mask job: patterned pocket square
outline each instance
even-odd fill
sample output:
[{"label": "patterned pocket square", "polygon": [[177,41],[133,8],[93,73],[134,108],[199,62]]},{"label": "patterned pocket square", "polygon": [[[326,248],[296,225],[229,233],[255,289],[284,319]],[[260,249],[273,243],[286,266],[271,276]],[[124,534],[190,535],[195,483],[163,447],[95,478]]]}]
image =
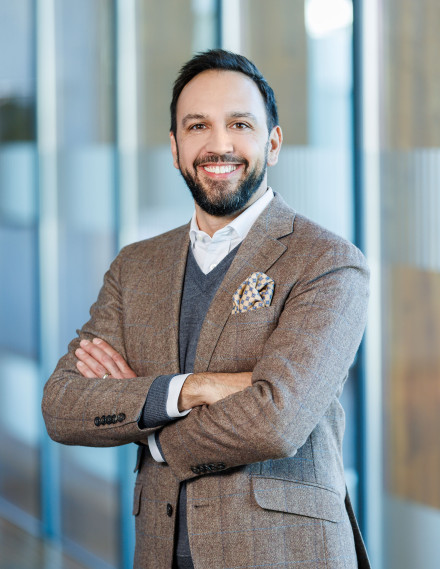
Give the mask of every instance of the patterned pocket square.
[{"label": "patterned pocket square", "polygon": [[242,283],[233,296],[233,307],[232,314],[236,314],[270,306],[272,300],[274,289],[274,280],[262,272],[254,272]]}]

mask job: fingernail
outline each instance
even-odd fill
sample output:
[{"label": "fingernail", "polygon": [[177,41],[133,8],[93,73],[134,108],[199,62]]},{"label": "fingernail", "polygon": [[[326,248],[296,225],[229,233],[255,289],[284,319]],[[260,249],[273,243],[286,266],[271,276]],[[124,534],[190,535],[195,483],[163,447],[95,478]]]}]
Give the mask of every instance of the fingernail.
[{"label": "fingernail", "polygon": [[98,338],[94,338],[93,341],[93,343],[98,344],[99,344],[103,341],[102,340]]},{"label": "fingernail", "polygon": [[78,355],[83,355],[86,353],[80,348],[78,348],[75,353]]},{"label": "fingernail", "polygon": [[84,339],[85,340],[81,340],[80,345],[83,346],[87,346],[89,343],[89,341]]}]

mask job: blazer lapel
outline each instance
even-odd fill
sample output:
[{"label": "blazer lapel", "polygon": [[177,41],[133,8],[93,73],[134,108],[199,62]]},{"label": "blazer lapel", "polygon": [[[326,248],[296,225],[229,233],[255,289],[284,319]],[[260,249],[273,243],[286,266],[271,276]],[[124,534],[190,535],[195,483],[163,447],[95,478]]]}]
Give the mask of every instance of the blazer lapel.
[{"label": "blazer lapel", "polygon": [[258,271],[266,272],[285,251],[286,247],[278,239],[292,232],[295,212],[286,205],[278,193],[256,221],[242,243],[211,304],[203,324],[199,339],[194,366],[194,373],[206,371],[222,331],[232,311],[232,297],[239,285],[252,273]]},{"label": "blazer lapel", "polygon": [[133,291],[129,299],[130,309],[128,333],[130,356],[131,361],[137,366],[135,370],[140,374],[150,375],[168,373],[179,373],[179,357],[178,336],[180,307],[189,241],[189,224],[157,238],[151,242],[140,243],[138,247],[147,249],[146,255],[148,262],[144,264],[142,255],[132,260],[134,264],[130,286]]},{"label": "blazer lapel", "polygon": [[[170,276],[169,289],[172,292],[170,302],[170,321],[177,324],[172,326],[169,340],[170,346],[170,355],[172,360],[176,362],[176,369],[170,372],[175,373],[180,372],[179,355],[179,328],[180,310],[188,250],[189,244],[189,224],[180,228],[181,234],[178,235],[177,243],[173,243],[174,249],[170,253],[173,258],[174,271]],[[164,282],[164,290],[167,290],[167,286]]]}]

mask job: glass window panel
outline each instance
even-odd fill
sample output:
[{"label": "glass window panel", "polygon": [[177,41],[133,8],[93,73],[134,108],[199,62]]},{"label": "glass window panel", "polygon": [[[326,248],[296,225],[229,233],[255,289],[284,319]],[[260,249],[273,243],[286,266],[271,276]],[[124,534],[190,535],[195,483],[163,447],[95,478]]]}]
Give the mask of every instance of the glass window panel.
[{"label": "glass window panel", "polygon": [[2,434],[0,448],[0,496],[15,506],[38,519],[40,511],[39,482],[39,453],[38,448],[39,438],[38,434],[39,410],[38,367],[35,360],[0,349],[0,399],[2,403],[2,412],[0,416],[0,427]]},{"label": "glass window panel", "polygon": [[[114,4],[105,0],[60,0],[55,3],[57,94],[57,137],[58,149],[53,166],[57,176],[58,238],[59,343],[61,356],[79,327],[89,319],[89,307],[96,300],[104,274],[114,256],[116,240],[115,221],[115,199],[114,92]],[[60,459],[62,533],[69,541],[113,566],[118,566],[120,541],[118,515],[117,450],[74,447],[61,447]]]},{"label": "glass window panel", "polygon": [[116,449],[112,448],[61,447],[60,459],[62,490],[63,536],[115,567],[118,567],[120,540],[119,506],[118,502]]},{"label": "glass window panel", "polygon": [[[440,301],[440,134],[438,89],[440,84],[438,57],[440,42],[437,23],[440,17],[440,3],[430,0],[422,0],[416,4],[408,0],[387,0],[382,3],[383,10],[379,37],[380,53],[379,64],[379,108],[374,110],[380,114],[379,196],[381,212],[382,310],[382,353],[384,416],[383,456],[384,464],[384,567],[391,569],[409,569],[415,567],[434,569],[438,564],[438,537],[440,530],[440,448],[438,434],[440,430]],[[372,232],[376,231],[377,220],[370,220]]]},{"label": "glass window panel", "polygon": [[0,7],[0,142],[34,140],[35,134],[35,99],[34,95],[35,85],[34,77],[33,44],[34,37],[33,30],[33,4],[31,0],[19,0],[12,2],[1,0]]},{"label": "glass window panel", "polygon": [[33,13],[33,2],[26,0],[11,2],[0,0],[0,322],[0,400],[2,404],[0,427],[2,434],[0,446],[0,496],[24,512],[38,518],[40,514],[38,433],[39,415],[38,366],[37,361],[37,298],[38,284],[37,261],[35,123],[35,99]]},{"label": "glass window panel", "polygon": [[57,52],[57,72],[58,138],[60,146],[69,148],[97,143],[108,144],[114,142],[115,133],[113,116],[114,108],[114,61],[113,57],[114,39],[114,18],[112,2],[105,0],[62,0],[56,2],[56,16],[55,21]]}]

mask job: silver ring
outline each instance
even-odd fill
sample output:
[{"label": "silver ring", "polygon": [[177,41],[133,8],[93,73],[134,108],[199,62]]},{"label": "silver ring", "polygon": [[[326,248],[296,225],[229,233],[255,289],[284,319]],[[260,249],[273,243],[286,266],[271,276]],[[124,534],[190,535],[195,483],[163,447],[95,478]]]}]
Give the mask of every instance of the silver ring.
[{"label": "silver ring", "polygon": [[102,377],[103,381],[104,380],[111,375],[109,374],[111,373],[106,372]]}]

